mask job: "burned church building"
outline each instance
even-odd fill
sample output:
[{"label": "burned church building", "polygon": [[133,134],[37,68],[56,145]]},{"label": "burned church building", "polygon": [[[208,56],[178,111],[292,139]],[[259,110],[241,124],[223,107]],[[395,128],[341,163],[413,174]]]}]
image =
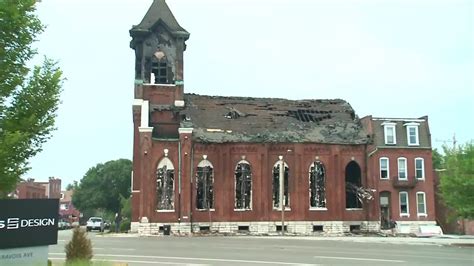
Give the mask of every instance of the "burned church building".
[{"label": "burned church building", "polygon": [[133,145],[132,202],[132,230],[144,235],[154,234],[203,232],[271,234],[281,231],[298,234],[341,233],[357,230],[377,231],[389,225],[388,221],[393,220],[405,226],[405,230],[414,231],[423,224],[435,224],[430,136],[426,117],[418,119],[381,119],[370,117],[359,119],[350,104],[343,100],[293,100],[269,98],[207,96],[185,93],[183,77],[183,54],[190,34],[180,26],[164,0],[154,0],[142,21],[130,30],[132,48],[135,52],[135,81],[133,111],[134,138]]}]

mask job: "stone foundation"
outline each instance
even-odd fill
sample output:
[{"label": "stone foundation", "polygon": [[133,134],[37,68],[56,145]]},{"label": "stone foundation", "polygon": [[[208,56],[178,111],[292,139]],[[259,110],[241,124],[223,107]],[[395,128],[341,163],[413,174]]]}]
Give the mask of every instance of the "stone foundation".
[{"label": "stone foundation", "polygon": [[[150,223],[146,222],[133,222],[130,230],[144,236],[155,235],[164,235],[168,225],[169,226],[171,235],[184,235],[194,233],[240,234],[259,235],[278,235],[281,231],[281,222],[274,221],[264,222],[220,222],[206,223],[198,222],[190,224],[191,223]],[[332,235],[330,236],[341,235],[351,232],[378,232],[380,229],[380,223],[376,221],[290,221],[285,223],[286,233],[293,235]]]},{"label": "stone foundation", "polygon": [[416,234],[420,232],[420,226],[435,226],[437,222],[433,221],[397,221],[397,224],[395,232],[398,234]]}]

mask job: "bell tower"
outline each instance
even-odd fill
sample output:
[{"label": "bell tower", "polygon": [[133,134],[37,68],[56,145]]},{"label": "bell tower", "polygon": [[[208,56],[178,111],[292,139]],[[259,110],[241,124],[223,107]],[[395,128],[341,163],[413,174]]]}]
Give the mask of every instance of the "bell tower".
[{"label": "bell tower", "polygon": [[174,161],[178,160],[176,150],[180,136],[179,130],[180,126],[180,112],[184,107],[183,54],[186,48],[186,41],[190,35],[185,29],[180,26],[164,0],[153,0],[152,4],[142,20],[138,25],[134,25],[129,32],[132,39],[129,46],[135,51],[135,78],[133,112],[134,133],[133,148],[132,199],[132,231],[140,223],[147,223],[148,219],[156,219],[156,212],[153,205],[156,189],[152,184],[156,183],[156,162],[159,157],[158,151],[170,150],[169,158],[176,157]]},{"label": "bell tower", "polygon": [[[135,76],[136,84],[158,84],[177,85],[178,94],[178,98],[182,98],[183,90],[183,53],[186,48],[185,41],[189,38],[190,34],[183,28],[178,23],[165,1],[166,0],[154,0],[140,24],[133,26],[129,33],[132,38],[130,47],[135,50]],[[134,95],[137,98],[142,95]]]}]

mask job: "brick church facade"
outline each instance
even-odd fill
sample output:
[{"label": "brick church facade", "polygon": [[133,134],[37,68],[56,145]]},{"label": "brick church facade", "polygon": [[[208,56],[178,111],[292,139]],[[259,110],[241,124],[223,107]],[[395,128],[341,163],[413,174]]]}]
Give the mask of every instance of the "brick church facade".
[{"label": "brick church facade", "polygon": [[206,231],[226,233],[246,232],[258,234],[269,234],[281,231],[298,234],[341,233],[357,230],[377,231],[388,227],[390,219],[398,222],[402,231],[415,232],[420,226],[435,224],[431,144],[427,117],[415,119],[358,118],[349,103],[343,100],[293,100],[266,98],[203,96],[184,92],[183,55],[190,34],[179,25],[164,0],[155,0],[142,21],[130,30],[132,48],[136,55],[133,115],[134,130],[132,190],[132,230],[144,235],[163,233],[168,230],[178,234]]}]

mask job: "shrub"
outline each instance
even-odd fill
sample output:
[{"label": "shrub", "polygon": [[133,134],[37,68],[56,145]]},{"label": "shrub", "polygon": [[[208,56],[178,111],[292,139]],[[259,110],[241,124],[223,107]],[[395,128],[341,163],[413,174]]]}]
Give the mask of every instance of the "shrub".
[{"label": "shrub", "polygon": [[73,235],[71,241],[65,246],[66,258],[66,264],[71,264],[79,262],[85,262],[85,264],[89,264],[93,255],[92,250],[92,245],[90,240],[86,236],[86,232],[79,227],[75,227],[73,231]]},{"label": "shrub", "polygon": [[123,220],[120,225],[120,232],[128,232],[130,230],[131,224],[130,220]]}]

